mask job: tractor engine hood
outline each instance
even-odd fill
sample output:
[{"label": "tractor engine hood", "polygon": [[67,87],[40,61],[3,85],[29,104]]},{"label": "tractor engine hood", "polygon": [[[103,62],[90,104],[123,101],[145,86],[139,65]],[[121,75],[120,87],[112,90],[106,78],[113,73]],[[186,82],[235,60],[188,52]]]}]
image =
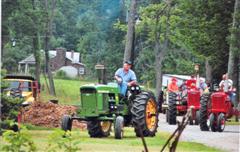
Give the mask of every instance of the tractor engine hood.
[{"label": "tractor engine hood", "polygon": [[96,90],[96,93],[117,93],[115,94],[119,93],[119,89],[117,83],[108,83],[107,85],[101,84],[90,84],[84,85],[80,87],[80,91],[83,90],[88,89],[92,89]]}]

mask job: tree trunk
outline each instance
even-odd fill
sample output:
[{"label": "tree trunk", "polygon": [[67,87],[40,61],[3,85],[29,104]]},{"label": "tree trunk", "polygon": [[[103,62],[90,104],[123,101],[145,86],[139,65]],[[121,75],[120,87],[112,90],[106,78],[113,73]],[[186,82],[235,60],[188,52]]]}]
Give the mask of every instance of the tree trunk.
[{"label": "tree trunk", "polygon": [[206,59],[205,62],[206,76],[206,82],[212,82],[212,67],[209,62],[209,59]]},{"label": "tree trunk", "polygon": [[[32,50],[33,48],[33,52],[35,59],[35,75],[36,79],[40,84],[40,56],[39,41],[39,35],[37,29],[35,29],[33,35],[32,43],[33,45]],[[32,0],[32,7],[34,11],[35,9],[35,2],[36,1]],[[32,19],[34,23],[35,21],[35,17],[34,19],[35,15]],[[36,23],[35,24],[36,26]]]},{"label": "tree trunk", "polygon": [[52,2],[51,12],[50,16],[48,11],[49,9],[48,0],[45,0],[45,10],[47,14],[46,17],[47,15],[46,24],[46,29],[44,42],[45,46],[45,70],[48,76],[50,89],[50,94],[54,96],[56,96],[55,88],[52,74],[49,64],[49,40],[51,36],[52,24],[54,14],[54,10],[56,5],[56,1],[54,0]]},{"label": "tree trunk", "polygon": [[[233,17],[233,21],[231,33],[230,46],[229,56],[228,63],[228,72],[229,78],[233,80],[233,86],[236,87],[237,91],[237,102],[235,105],[236,108],[238,101],[239,103],[239,70],[239,63],[240,45],[240,7],[240,0],[235,0],[234,11]],[[236,121],[238,121],[238,117],[236,114]]]},{"label": "tree trunk", "polygon": [[160,34],[161,30],[157,27],[162,27],[159,24],[160,13],[156,15],[155,28],[155,49],[154,47],[155,55],[155,61],[156,79],[156,88],[155,86],[156,92],[156,98],[159,99],[160,93],[162,90],[162,63],[167,52],[168,45],[169,41],[168,37],[170,24],[169,25],[170,11],[171,7],[169,2],[168,7],[169,7],[167,11],[167,16],[166,25],[167,25],[165,30],[163,38],[164,40],[161,46],[160,39]]},{"label": "tree trunk", "polygon": [[37,32],[35,32],[33,38],[33,50],[34,54],[33,52],[35,59],[35,75],[36,79],[40,84],[40,56],[39,41],[39,37]]},{"label": "tree trunk", "polygon": [[234,12],[233,17],[233,21],[231,34],[230,47],[228,63],[228,75],[230,79],[233,79],[234,77],[234,69],[237,68],[237,65],[235,65],[237,58],[238,53],[239,55],[240,45],[240,12],[240,0],[235,0]]},{"label": "tree trunk", "polygon": [[128,29],[127,31],[126,42],[124,54],[124,61],[122,62],[133,59],[133,55],[134,47],[134,40],[135,24],[135,19],[137,3],[136,0],[131,0],[130,14],[128,20]]}]

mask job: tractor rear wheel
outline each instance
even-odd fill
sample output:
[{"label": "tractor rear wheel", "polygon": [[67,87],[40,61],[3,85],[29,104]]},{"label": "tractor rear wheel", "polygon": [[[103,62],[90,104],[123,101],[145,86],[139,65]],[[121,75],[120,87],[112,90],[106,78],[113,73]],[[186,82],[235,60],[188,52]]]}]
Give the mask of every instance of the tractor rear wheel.
[{"label": "tractor rear wheel", "polygon": [[210,125],[209,125],[211,129],[211,131],[216,132],[217,130],[216,117],[212,112],[209,117]]},{"label": "tractor rear wheel", "polygon": [[200,103],[199,118],[200,127],[201,131],[209,131],[209,128],[207,124],[208,116],[208,106],[207,106],[209,98],[209,94],[204,94],[201,96]]},{"label": "tractor rear wheel", "polygon": [[132,119],[135,130],[136,136],[141,136],[141,132],[143,136],[155,136],[156,130],[157,132],[158,120],[158,106],[154,96],[153,93],[149,92],[140,92],[142,93],[138,94],[134,100],[131,110],[132,115]]},{"label": "tractor rear wheel", "polygon": [[221,112],[218,116],[217,121],[217,131],[222,132],[224,130],[225,126],[225,115],[222,113]]},{"label": "tractor rear wheel", "polygon": [[193,125],[194,124],[193,121],[194,121],[192,115],[189,119],[189,125]]},{"label": "tractor rear wheel", "polygon": [[121,116],[117,116],[116,118],[114,127],[115,139],[122,139],[123,138],[123,134],[124,122],[124,118]]},{"label": "tractor rear wheel", "polygon": [[67,131],[71,131],[72,127],[72,121],[71,116],[67,115],[64,115],[62,118],[61,126],[62,130]]},{"label": "tractor rear wheel", "polygon": [[94,120],[92,121],[88,121],[87,126],[88,132],[91,138],[92,137],[108,137],[110,134],[112,122],[108,121],[104,121]]},{"label": "tractor rear wheel", "polygon": [[165,114],[166,116],[166,121],[168,124],[169,118],[169,111],[167,109]]},{"label": "tractor rear wheel", "polygon": [[168,116],[168,123],[171,125],[175,125],[177,121],[176,120],[177,115],[176,100],[176,94],[174,92],[170,92],[169,94],[169,98],[168,103],[169,101],[168,106],[168,111],[169,115]]},{"label": "tractor rear wheel", "polygon": [[195,121],[195,125],[198,125],[199,124],[200,114],[199,110],[196,111]]}]

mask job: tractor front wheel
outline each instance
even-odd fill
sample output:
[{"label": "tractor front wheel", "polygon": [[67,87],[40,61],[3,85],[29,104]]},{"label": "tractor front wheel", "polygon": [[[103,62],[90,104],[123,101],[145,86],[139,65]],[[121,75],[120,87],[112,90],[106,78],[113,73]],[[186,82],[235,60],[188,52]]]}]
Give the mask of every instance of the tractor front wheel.
[{"label": "tractor front wheel", "polygon": [[72,127],[72,121],[71,116],[67,115],[64,115],[62,118],[61,126],[62,130],[67,131],[71,131]]},{"label": "tractor front wheel", "polygon": [[140,92],[142,93],[138,94],[134,100],[133,105],[131,109],[133,124],[135,128],[135,132],[137,137],[141,136],[141,133],[144,136],[155,136],[156,130],[157,132],[158,120],[158,106],[154,96],[153,93],[149,92]]},{"label": "tractor front wheel", "polygon": [[221,112],[218,116],[217,121],[217,131],[222,132],[224,130],[225,126],[225,115],[222,113]]},{"label": "tractor front wheel", "polygon": [[201,131],[209,131],[209,128],[207,124],[208,116],[208,106],[209,94],[203,94],[200,100],[200,106],[199,115],[199,119],[200,127]]},{"label": "tractor front wheel", "polygon": [[88,132],[91,138],[92,137],[108,137],[110,134],[112,122],[111,121],[107,121],[91,120],[93,121],[88,121],[87,126]]},{"label": "tractor front wheel", "polygon": [[174,92],[170,92],[169,95],[168,111],[169,115],[168,116],[168,123],[171,125],[175,125],[177,121],[176,120],[177,115],[176,100],[176,94]]},{"label": "tractor front wheel", "polygon": [[216,117],[213,113],[211,113],[209,119],[210,123],[210,127],[213,132],[216,132],[217,130]]},{"label": "tractor front wheel", "polygon": [[116,118],[114,127],[115,139],[122,139],[123,138],[123,134],[124,122],[124,118],[121,116],[117,116]]}]

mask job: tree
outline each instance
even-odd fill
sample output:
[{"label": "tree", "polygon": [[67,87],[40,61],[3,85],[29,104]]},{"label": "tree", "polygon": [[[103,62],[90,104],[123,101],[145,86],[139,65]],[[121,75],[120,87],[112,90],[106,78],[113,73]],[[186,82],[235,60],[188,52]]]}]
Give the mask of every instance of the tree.
[{"label": "tree", "polygon": [[[240,57],[240,20],[240,2],[239,0],[235,0],[234,11],[233,18],[232,27],[230,31],[231,32],[230,41],[230,46],[228,62],[228,72],[229,78],[233,80],[234,84],[235,87],[236,85],[237,91],[238,93],[239,91],[239,83],[238,79],[239,75],[238,76],[239,72],[238,73],[239,68],[238,67],[240,63],[239,61]],[[239,94],[236,95],[238,96],[237,100],[238,102]]]},{"label": "tree", "polygon": [[136,16],[137,2],[136,0],[131,0],[130,13],[128,14],[130,14],[128,18],[128,28],[126,38],[126,42],[124,54],[124,59],[123,63],[125,61],[129,61],[129,60],[133,61],[133,55],[134,45],[135,33],[134,35],[135,31],[135,20]]},{"label": "tree", "polygon": [[206,73],[207,79],[211,79],[212,76],[215,79],[220,80],[223,73],[226,73],[227,65],[224,59],[228,58],[228,50],[229,46],[226,39],[229,34],[229,25],[232,21],[231,15],[233,8],[233,1],[224,0],[220,1],[213,0],[205,1],[198,0],[194,1],[188,0],[183,0],[179,1],[179,7],[182,11],[182,16],[180,22],[181,23],[179,27],[181,31],[181,35],[177,38],[180,40],[187,50],[198,56],[206,61],[206,68],[207,66]]},{"label": "tree", "polygon": [[56,2],[55,0],[51,1],[51,3],[47,0],[45,0],[45,10],[46,14],[45,27],[45,37],[44,42],[45,48],[44,46],[45,54],[45,72],[47,73],[50,87],[50,94],[54,96],[56,96],[54,83],[52,73],[49,64],[49,52],[48,52],[50,47],[49,46],[49,41],[51,37],[52,33],[52,24],[54,15],[54,11],[56,6]]},{"label": "tree", "polygon": [[[148,33],[147,36],[147,42],[154,46],[153,50],[150,49],[152,53],[149,52],[152,57],[152,61],[151,65],[148,65],[154,67],[155,74],[156,86],[156,96],[158,97],[162,88],[162,80],[163,62],[166,56],[170,51],[172,49],[176,46],[175,37],[174,35],[178,32],[176,28],[176,24],[179,19],[178,14],[180,13],[172,1],[165,1],[158,4],[152,4],[146,7],[141,11],[141,15],[142,21],[140,27],[139,25],[140,31]],[[139,55],[141,54],[143,52],[140,52]]]},{"label": "tree", "polygon": [[32,46],[33,52],[35,59],[35,75],[36,79],[40,84],[40,72],[41,74],[40,67],[40,48],[39,44],[40,46],[39,37],[39,30],[40,26],[38,25],[41,25],[39,21],[39,13],[38,15],[39,11],[36,8],[36,3],[35,5],[36,1],[34,0],[32,0],[32,12],[33,12],[31,17],[33,26],[32,28],[33,33],[32,40]]}]

